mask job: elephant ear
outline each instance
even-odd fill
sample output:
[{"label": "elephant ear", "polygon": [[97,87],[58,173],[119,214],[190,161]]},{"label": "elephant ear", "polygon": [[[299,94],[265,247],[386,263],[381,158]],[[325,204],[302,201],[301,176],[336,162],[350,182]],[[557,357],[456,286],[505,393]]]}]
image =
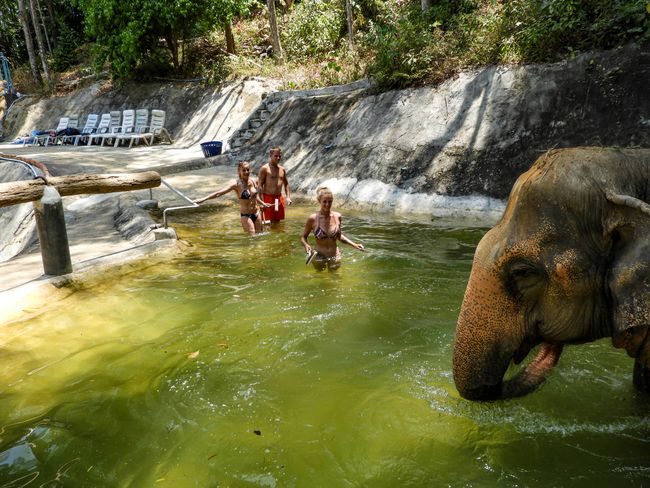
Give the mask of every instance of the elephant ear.
[{"label": "elephant ear", "polygon": [[626,349],[629,355],[646,368],[650,367],[650,302],[650,205],[634,197],[607,193],[606,198],[614,205],[604,223],[604,230],[612,244],[612,260],[609,272],[608,283],[612,301],[612,339],[615,347]]}]

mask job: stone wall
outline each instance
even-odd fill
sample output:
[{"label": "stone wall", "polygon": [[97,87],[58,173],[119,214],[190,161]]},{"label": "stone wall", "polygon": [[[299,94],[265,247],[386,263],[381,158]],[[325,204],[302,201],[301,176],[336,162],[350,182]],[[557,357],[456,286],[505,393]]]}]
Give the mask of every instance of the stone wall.
[{"label": "stone wall", "polygon": [[650,100],[648,88],[650,77],[650,52],[647,47],[628,46],[617,50],[583,55],[563,63],[514,67],[492,67],[475,72],[464,73],[436,88],[426,87],[381,93],[364,93],[287,99],[270,120],[241,151],[239,157],[264,162],[268,148],[277,144],[285,149],[285,162],[296,188],[312,192],[321,182],[337,180],[341,183],[339,190],[351,198],[379,182],[394,193],[457,196],[477,195],[502,199],[507,196],[514,181],[539,156],[550,148],[591,145],[595,146],[650,147]]}]

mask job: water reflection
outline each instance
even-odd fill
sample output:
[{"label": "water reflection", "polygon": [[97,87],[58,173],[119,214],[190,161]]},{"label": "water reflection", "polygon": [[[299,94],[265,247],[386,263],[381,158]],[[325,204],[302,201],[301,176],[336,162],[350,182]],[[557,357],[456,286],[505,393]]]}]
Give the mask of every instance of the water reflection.
[{"label": "water reflection", "polygon": [[606,341],[565,350],[560,364],[541,391],[517,401],[476,404],[459,399],[450,373],[454,326],[476,243],[484,231],[396,220],[387,217],[346,214],[345,233],[367,246],[367,254],[342,247],[344,265],[337,273],[318,273],[306,265],[298,238],[309,209],[294,208],[285,229],[249,239],[229,212],[186,216],[177,228],[181,236],[193,244],[188,253],[162,265],[71,296],[58,312],[1,329],[2,372],[0,450],[0,486],[40,486],[54,481],[65,486],[520,486],[642,486],[650,480],[648,409],[631,387],[629,359]]}]

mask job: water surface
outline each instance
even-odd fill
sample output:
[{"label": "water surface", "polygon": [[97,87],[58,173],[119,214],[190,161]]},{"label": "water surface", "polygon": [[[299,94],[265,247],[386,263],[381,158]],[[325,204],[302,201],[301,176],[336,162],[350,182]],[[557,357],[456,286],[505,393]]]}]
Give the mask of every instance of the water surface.
[{"label": "water surface", "polygon": [[367,254],[343,246],[343,266],[337,273],[318,273],[306,266],[298,237],[310,208],[290,208],[288,222],[279,230],[252,238],[243,235],[234,207],[172,218],[181,236],[193,245],[187,252],[163,264],[75,294],[41,317],[0,327],[1,390],[0,395],[0,487],[81,486],[104,487],[231,487],[564,486],[644,486],[650,484],[650,399],[636,394],[631,384],[632,361],[606,341],[566,349],[559,366],[543,389],[523,399],[483,404],[461,400],[452,384],[451,359],[455,323],[475,247],[485,230],[374,215],[344,215],[344,233],[366,245]]}]

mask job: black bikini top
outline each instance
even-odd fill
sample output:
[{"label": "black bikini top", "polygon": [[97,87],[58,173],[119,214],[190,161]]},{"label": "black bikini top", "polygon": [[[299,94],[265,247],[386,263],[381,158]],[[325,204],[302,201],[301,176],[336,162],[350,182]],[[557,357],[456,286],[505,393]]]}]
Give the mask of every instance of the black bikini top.
[{"label": "black bikini top", "polygon": [[257,195],[258,191],[256,185],[253,181],[254,191],[255,192],[250,192],[247,185],[240,179],[241,186],[244,186],[244,190],[240,193],[240,199],[247,200],[251,199],[252,198]]},{"label": "black bikini top", "polygon": [[[337,239],[340,234],[340,229],[338,225],[335,228],[328,232],[323,229],[320,225],[320,220],[321,216],[320,213],[317,216],[318,221],[318,225],[314,232],[314,236],[318,239]],[[331,215],[330,220],[331,222]]]}]

